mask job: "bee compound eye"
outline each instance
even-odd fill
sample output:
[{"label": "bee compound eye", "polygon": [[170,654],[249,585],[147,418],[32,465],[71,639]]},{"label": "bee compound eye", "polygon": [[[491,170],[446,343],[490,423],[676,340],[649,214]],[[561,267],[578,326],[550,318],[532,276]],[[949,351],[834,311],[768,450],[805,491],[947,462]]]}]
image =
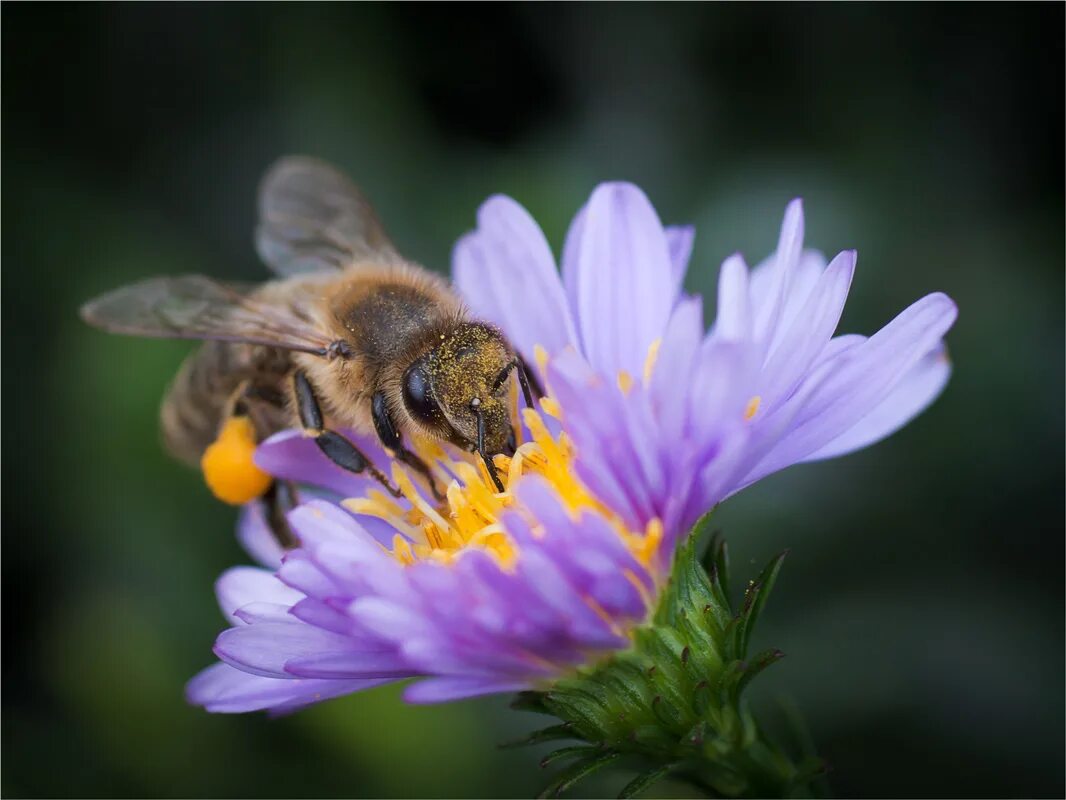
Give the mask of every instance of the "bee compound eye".
[{"label": "bee compound eye", "polygon": [[432,423],[438,420],[440,415],[440,409],[433,397],[431,384],[427,372],[421,364],[416,363],[410,367],[404,375],[403,384],[403,397],[406,408],[413,417],[425,423]]}]

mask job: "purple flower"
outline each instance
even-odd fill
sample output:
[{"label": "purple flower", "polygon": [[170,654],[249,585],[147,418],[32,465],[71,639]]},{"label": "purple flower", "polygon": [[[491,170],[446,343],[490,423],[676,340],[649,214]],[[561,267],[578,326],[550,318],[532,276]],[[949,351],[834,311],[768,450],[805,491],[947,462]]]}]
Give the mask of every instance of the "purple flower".
[{"label": "purple flower", "polygon": [[[218,599],[233,626],[219,636],[214,650],[221,660],[189,683],[189,699],[213,711],[286,710],[390,681],[419,676],[405,691],[410,702],[435,702],[494,692],[543,687],[630,644],[632,632],[654,609],[678,540],[701,514],[748,484],[790,464],[847,453],[886,436],[922,410],[941,391],[950,371],[941,342],[957,311],[942,293],[923,297],[872,337],[833,336],[852,278],[856,254],[844,251],[830,263],[802,247],[803,217],[798,200],[787,208],[777,252],[752,271],[735,255],[720,270],[718,320],[705,331],[700,300],[681,291],[694,234],[690,228],[663,228],[645,195],[629,184],[603,184],[576,216],[563,249],[561,278],[544,235],[523,208],[509,198],[493,197],[479,210],[477,230],[460,239],[454,254],[455,281],[476,315],[498,324],[529,362],[536,363],[548,391],[541,413],[525,411],[522,443],[513,459],[497,456],[506,491],[497,494],[482,466],[447,446],[421,440],[413,445],[448,487],[446,503],[438,507],[398,464],[392,472],[405,497],[398,501],[326,462],[312,442],[290,431],[261,444],[256,461],[268,472],[348,499],[305,503],[289,515],[301,546],[284,554],[271,542],[258,507],[247,508],[239,532],[246,547],[267,569],[236,567],[219,578]],[[367,437],[351,434],[380,461],[387,457]]]},{"label": "purple flower", "polygon": [[750,272],[739,254],[726,259],[719,274],[718,318],[708,334],[703,331],[700,299],[684,296],[681,287],[693,241],[692,228],[663,228],[646,196],[632,184],[612,183],[599,186],[573,221],[563,249],[560,278],[544,236],[528,213],[509,197],[491,197],[478,212],[478,229],[459,240],[454,253],[454,279],[475,313],[498,324],[530,361],[540,346],[550,393],[579,455],[576,467],[583,481],[636,528],[657,517],[672,536],[719,501],[760,478],[792,464],[845,454],[887,437],[925,408],[942,391],[951,371],[941,339],[956,319],[956,306],[947,296],[936,292],[914,303],[874,336],[834,336],[857,261],[855,251],[842,252],[827,265],[820,253],[803,249],[803,214],[800,200],[788,205],[776,252]]},{"label": "purple flower", "polygon": [[482,524],[470,540],[454,543],[426,541],[451,534],[462,537],[463,521],[402,540],[390,552],[347,511],[330,502],[314,500],[292,511],[289,518],[302,546],[282,556],[255,505],[244,511],[239,538],[268,568],[236,567],[223,574],[215,586],[219,602],[232,627],[220,635],[214,648],[221,661],[189,682],[188,698],[212,711],[237,712],[262,709],[284,712],[324,699],[412,676],[430,676],[408,687],[405,697],[412,702],[435,702],[542,685],[600,655],[628,645],[627,631],[644,619],[657,589],[640,536],[635,542],[603,513],[583,513],[574,518],[571,503],[591,502],[587,497],[559,494],[560,483],[530,473],[506,500],[492,496],[489,483],[474,478],[456,512],[489,506],[499,522],[486,532]]}]

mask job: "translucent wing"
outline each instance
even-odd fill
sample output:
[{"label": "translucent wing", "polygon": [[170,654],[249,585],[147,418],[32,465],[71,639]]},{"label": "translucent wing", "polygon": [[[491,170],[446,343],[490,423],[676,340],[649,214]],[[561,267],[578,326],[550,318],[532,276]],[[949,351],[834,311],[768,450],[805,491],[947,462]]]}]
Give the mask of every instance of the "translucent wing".
[{"label": "translucent wing", "polygon": [[150,337],[221,340],[269,346],[324,355],[332,339],[288,308],[255,300],[240,289],[197,275],[158,277],[117,289],[101,296],[81,307],[81,315],[86,322],[108,331]]},{"label": "translucent wing", "polygon": [[365,259],[395,257],[395,251],[368,201],[345,175],[327,163],[306,156],[290,156],[277,161],[263,177],[258,199],[260,220],[256,233],[256,246],[260,256],[274,271],[284,276],[327,270],[339,270]]}]

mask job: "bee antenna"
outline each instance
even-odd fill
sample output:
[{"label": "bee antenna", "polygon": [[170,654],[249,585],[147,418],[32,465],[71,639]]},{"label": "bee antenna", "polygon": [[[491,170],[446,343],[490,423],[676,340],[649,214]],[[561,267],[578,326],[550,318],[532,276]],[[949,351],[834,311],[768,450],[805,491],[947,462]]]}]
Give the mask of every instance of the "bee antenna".
[{"label": "bee antenna", "polygon": [[492,459],[485,451],[484,443],[485,433],[485,426],[483,414],[479,406],[472,406],[474,411],[477,423],[477,435],[476,448],[478,453],[482,459],[493,482],[497,490],[502,493],[506,490],[500,479],[495,465]]}]

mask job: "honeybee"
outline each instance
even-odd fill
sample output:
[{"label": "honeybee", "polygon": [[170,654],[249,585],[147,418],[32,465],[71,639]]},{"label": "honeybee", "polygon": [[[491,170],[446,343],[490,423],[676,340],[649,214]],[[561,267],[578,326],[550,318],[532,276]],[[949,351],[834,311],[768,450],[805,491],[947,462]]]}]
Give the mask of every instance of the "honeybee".
[{"label": "honeybee", "polygon": [[388,453],[424,476],[437,499],[442,498],[426,464],[405,445],[405,434],[421,433],[479,455],[498,491],[504,490],[491,456],[515,451],[509,378],[516,373],[527,406],[533,401],[525,364],[498,329],[471,317],[445,280],[399,256],[366,199],[348,178],[332,166],[310,157],[283,157],[267,171],[259,188],[256,244],[259,255],[279,278],[253,287],[226,284],[201,275],[153,278],[103,294],[80,309],[85,322],[113,333],[206,340],[183,364],[161,407],[161,427],[166,448],[181,461],[203,464],[207,481],[222,499],[239,504],[274,489],[270,480],[239,484],[209,475],[205,455],[222,432],[236,420],[258,440],[298,423],[332,462],[354,473],[367,472],[398,496],[385,472],[334,427],[374,430]]}]

